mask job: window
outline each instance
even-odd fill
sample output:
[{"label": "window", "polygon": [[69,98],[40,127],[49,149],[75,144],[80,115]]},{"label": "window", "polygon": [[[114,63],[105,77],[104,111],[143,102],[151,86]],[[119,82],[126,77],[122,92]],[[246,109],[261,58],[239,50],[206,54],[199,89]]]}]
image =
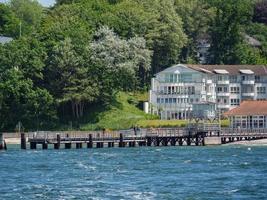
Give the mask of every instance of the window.
[{"label": "window", "polygon": [[231,106],[235,106],[240,105],[240,99],[232,99],[230,100]]},{"label": "window", "polygon": [[257,93],[260,94],[265,94],[266,92],[266,87],[257,87]]},{"label": "window", "polygon": [[165,74],[165,82],[168,83],[170,78],[169,79],[169,74]]},{"label": "window", "polygon": [[224,78],[220,75],[219,77],[218,75],[218,81],[222,81],[223,79]]},{"label": "window", "polygon": [[168,98],[165,98],[165,103],[169,103]]},{"label": "window", "polygon": [[222,87],[218,87],[217,90],[218,92],[222,92]]},{"label": "window", "polygon": [[174,81],[174,75],[172,74],[170,74],[170,82],[173,83]]},{"label": "window", "polygon": [[258,82],[260,82],[260,76],[258,75],[255,76],[255,81]]},{"label": "window", "polygon": [[232,83],[236,83],[237,81],[237,76],[236,75],[232,75],[231,77],[230,75],[230,82]]},{"label": "window", "polygon": [[228,92],[228,87],[224,87],[224,92]]},{"label": "window", "polygon": [[228,103],[227,102],[227,99],[224,99],[224,104]]},{"label": "window", "polygon": [[230,90],[231,93],[234,94],[239,94],[240,88],[238,87],[231,87]]},{"label": "window", "polygon": [[160,98],[157,98],[157,103],[160,103]]}]

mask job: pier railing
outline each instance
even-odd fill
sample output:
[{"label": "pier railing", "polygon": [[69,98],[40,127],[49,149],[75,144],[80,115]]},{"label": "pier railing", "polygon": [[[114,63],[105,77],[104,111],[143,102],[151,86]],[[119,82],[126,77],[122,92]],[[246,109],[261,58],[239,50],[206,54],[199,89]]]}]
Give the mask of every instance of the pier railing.
[{"label": "pier railing", "polygon": [[260,136],[258,135],[263,136],[267,136],[267,129],[246,129],[230,128],[223,128],[225,129],[221,129],[220,134],[220,136]]}]

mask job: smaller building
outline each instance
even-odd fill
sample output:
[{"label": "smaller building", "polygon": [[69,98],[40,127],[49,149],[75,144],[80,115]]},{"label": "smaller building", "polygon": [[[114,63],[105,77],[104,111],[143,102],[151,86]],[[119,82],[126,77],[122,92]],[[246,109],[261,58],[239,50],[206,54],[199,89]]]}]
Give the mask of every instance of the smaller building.
[{"label": "smaller building", "polygon": [[267,100],[262,100],[254,101],[250,100],[252,101],[243,101],[240,105],[240,106],[233,109],[224,113],[225,116],[230,118],[230,124],[231,128],[246,129],[262,129],[267,128]]}]

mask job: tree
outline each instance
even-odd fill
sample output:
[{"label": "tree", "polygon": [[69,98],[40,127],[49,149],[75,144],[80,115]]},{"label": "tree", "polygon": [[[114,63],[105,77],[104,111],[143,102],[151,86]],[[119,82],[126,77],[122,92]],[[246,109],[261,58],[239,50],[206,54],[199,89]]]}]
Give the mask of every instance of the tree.
[{"label": "tree", "polygon": [[0,77],[0,89],[1,93],[0,98],[0,130],[14,130],[16,124],[20,121],[23,123],[24,127],[28,129],[35,128],[35,129],[39,127],[43,129],[47,129],[51,128],[55,125],[56,115],[53,98],[46,90],[34,87],[32,81],[29,79],[24,77],[22,72],[18,69],[13,68],[5,70]]},{"label": "tree", "polygon": [[247,24],[251,16],[251,2],[248,0],[216,0],[209,3],[216,8],[216,17],[212,20],[210,28],[211,42],[210,55],[211,53],[210,63],[215,64],[240,64],[240,59],[238,56],[238,47],[243,43],[242,30],[242,25]]},{"label": "tree", "polygon": [[46,58],[46,53],[44,48],[39,41],[33,38],[27,38],[23,37],[13,41],[3,46],[2,49],[0,46],[0,73],[7,69],[15,68],[20,70],[26,78],[28,78],[32,80],[35,86],[41,86],[43,78],[44,61]]},{"label": "tree", "polygon": [[267,0],[262,0],[258,2],[257,2],[255,6],[254,11],[253,20],[254,22],[263,23],[267,25]]},{"label": "tree", "polygon": [[31,34],[36,31],[39,27],[41,23],[41,21],[44,15],[43,8],[36,0],[10,0],[9,5],[11,9],[15,14],[16,16],[20,21],[21,31],[20,35],[26,35]]},{"label": "tree", "polygon": [[90,75],[89,70],[82,56],[78,55],[75,50],[70,38],[66,38],[66,39],[58,44],[54,49],[50,58],[51,60],[49,67],[51,71],[49,76],[53,88],[55,88],[54,95],[58,100],[60,104],[61,103],[71,102],[72,113],[74,117],[79,118],[83,116],[84,107],[86,103],[94,101],[98,95],[97,85],[95,83],[93,76]]},{"label": "tree", "polygon": [[153,13],[154,18],[152,22],[150,27],[147,29],[151,29],[145,37],[149,45],[153,51],[152,62],[152,74],[156,73],[162,70],[167,67],[179,62],[181,50],[187,42],[187,38],[185,34],[184,34],[182,21],[180,17],[176,12],[174,8],[174,0],[167,0],[163,1],[157,0],[135,0],[144,6],[144,10],[147,12]]},{"label": "tree", "polygon": [[97,69],[100,67],[102,73],[99,80],[100,81],[99,85],[103,87],[99,90],[107,92],[106,94],[111,95],[113,91],[120,90],[132,90],[137,88],[135,87],[139,84],[138,77],[138,71],[147,72],[150,68],[151,56],[151,52],[146,47],[144,38],[135,37],[128,40],[121,39],[111,30],[108,27],[104,26],[98,29],[95,34],[93,42],[90,44],[91,54],[91,61]]},{"label": "tree", "polygon": [[174,1],[175,9],[176,13],[182,18],[183,24],[183,29],[188,38],[187,44],[186,45],[182,50],[181,56],[181,60],[184,62],[188,62],[190,60],[197,62],[197,45],[199,41],[202,37],[207,35],[208,24],[209,20],[211,20],[213,16],[211,11],[208,7],[207,3],[203,0],[190,0],[186,1],[182,0],[176,0]]},{"label": "tree", "polygon": [[13,37],[18,37],[19,35],[19,19],[16,17],[14,12],[12,11],[10,7],[2,3],[0,3],[0,34],[3,35]]}]

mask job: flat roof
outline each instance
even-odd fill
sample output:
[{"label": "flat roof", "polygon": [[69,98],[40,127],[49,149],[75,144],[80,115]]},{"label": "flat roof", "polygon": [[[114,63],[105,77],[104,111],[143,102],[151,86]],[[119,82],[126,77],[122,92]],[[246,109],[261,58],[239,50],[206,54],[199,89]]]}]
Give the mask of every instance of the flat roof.
[{"label": "flat roof", "polygon": [[218,74],[229,74],[229,72],[227,70],[223,69],[214,69],[213,71]]},{"label": "flat roof", "polygon": [[240,73],[245,74],[253,74],[255,73],[251,70],[247,69],[240,69],[240,71],[239,69]]}]

